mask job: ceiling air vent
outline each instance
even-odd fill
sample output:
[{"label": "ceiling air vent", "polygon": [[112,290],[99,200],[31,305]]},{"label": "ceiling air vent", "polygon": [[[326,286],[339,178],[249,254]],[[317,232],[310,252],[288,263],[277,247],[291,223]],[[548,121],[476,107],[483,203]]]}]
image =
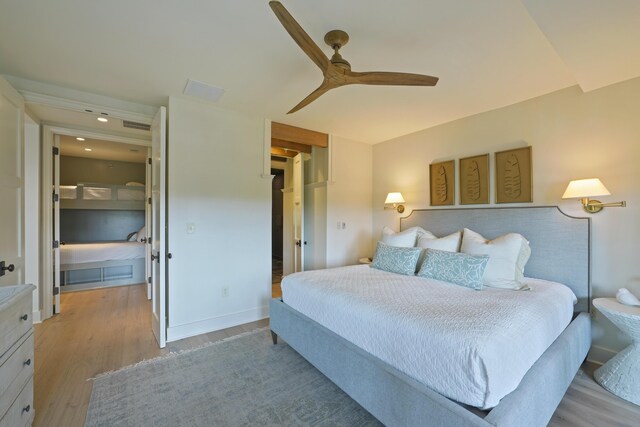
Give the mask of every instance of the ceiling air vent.
[{"label": "ceiling air vent", "polygon": [[151,125],[142,123],[124,120],[121,122],[123,123],[123,127],[128,128],[140,130],[149,131],[150,130],[150,126]]}]

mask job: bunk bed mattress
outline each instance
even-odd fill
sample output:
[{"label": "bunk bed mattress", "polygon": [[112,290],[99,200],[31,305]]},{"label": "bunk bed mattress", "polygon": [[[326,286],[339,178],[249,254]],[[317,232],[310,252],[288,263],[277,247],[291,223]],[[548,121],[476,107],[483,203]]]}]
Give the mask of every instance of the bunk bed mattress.
[{"label": "bunk bed mattress", "polygon": [[107,243],[96,243],[66,244],[61,246],[60,251],[60,263],[64,265],[69,264],[76,264],[108,261],[115,260],[125,260],[143,258],[145,257],[145,244],[140,242],[111,242]]},{"label": "bunk bed mattress", "polygon": [[536,279],[526,279],[531,291],[488,289],[477,291],[449,283],[413,276],[403,276],[378,270],[362,265],[292,274],[284,278],[282,284],[283,302],[361,348],[448,398],[483,409],[493,408],[505,396],[516,388],[528,370],[571,321],[576,296],[567,286]]}]

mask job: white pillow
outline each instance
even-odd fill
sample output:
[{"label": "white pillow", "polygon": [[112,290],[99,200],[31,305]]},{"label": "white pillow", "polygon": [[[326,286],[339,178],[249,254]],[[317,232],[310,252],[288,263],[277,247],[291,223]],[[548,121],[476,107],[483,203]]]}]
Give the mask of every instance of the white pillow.
[{"label": "white pillow", "polygon": [[471,255],[490,255],[484,274],[484,279],[485,286],[499,288],[519,290],[525,290],[530,289],[523,283],[524,277],[524,268],[531,254],[529,243],[522,235],[515,233],[510,233],[499,237],[493,240],[488,240],[474,231],[465,228],[463,233],[461,251]]},{"label": "white pillow", "polygon": [[423,248],[452,252],[458,252],[459,250],[462,237],[462,233],[459,231],[444,237],[439,238],[427,231],[418,238],[416,246]]},{"label": "white pillow", "polygon": [[143,237],[144,238],[146,239],[146,226],[143,226],[137,233],[137,240],[138,242],[142,242]]},{"label": "white pillow", "polygon": [[390,246],[401,247],[415,247],[417,238],[418,235],[419,227],[413,227],[401,232],[397,233],[388,227],[385,226],[382,231],[382,236],[381,241],[386,244]]}]

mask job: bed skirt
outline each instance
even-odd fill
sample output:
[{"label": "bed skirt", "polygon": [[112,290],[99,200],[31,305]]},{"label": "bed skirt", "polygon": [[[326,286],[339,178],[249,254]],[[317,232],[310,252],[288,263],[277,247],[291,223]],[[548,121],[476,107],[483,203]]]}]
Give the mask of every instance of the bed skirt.
[{"label": "bed skirt", "polygon": [[529,370],[516,390],[506,396],[483,418],[459,404],[439,394],[375,357],[290,307],[279,299],[272,299],[270,306],[270,327],[273,332],[284,339],[289,345],[385,425],[413,426],[424,425],[426,420],[432,426],[546,426],[588,353],[591,343],[591,322],[588,313],[580,313]]}]

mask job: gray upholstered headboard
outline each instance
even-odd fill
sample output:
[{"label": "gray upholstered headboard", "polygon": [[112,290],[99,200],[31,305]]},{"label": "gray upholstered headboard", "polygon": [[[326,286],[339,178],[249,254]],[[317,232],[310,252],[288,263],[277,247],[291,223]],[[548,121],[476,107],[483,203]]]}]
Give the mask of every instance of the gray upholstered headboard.
[{"label": "gray upholstered headboard", "polygon": [[467,227],[490,239],[511,232],[519,233],[529,240],[532,251],[531,257],[525,268],[525,276],[555,281],[566,285],[571,288],[578,298],[575,311],[590,311],[591,288],[590,283],[590,218],[579,218],[566,215],[556,206],[545,207],[466,208],[454,209],[437,209],[415,210],[408,216],[400,220],[401,230],[416,226],[420,226],[439,236],[444,236]]}]

